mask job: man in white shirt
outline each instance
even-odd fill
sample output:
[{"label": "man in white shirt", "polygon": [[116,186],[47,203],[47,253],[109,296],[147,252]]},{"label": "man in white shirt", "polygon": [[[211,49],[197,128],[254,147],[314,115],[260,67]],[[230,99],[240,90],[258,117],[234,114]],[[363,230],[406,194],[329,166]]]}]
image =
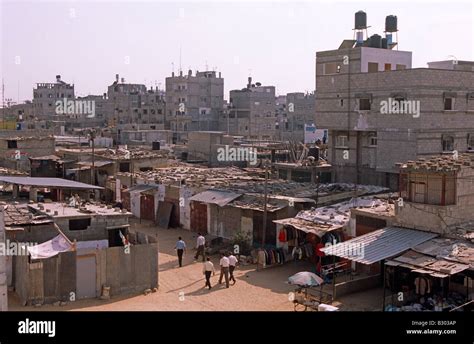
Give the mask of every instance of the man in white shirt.
[{"label": "man in white shirt", "polygon": [[209,257],[208,257],[206,262],[203,265],[203,272],[205,276],[206,280],[205,288],[207,285],[210,290],[211,288],[210,280],[211,274],[214,275],[215,275],[215,273],[214,264],[211,262]]},{"label": "man in white shirt", "polygon": [[235,269],[238,262],[238,259],[232,254],[231,253],[228,257],[229,263],[229,273],[230,277],[229,279],[233,281],[233,286],[236,282],[235,277],[234,277],[233,273]]},{"label": "man in white shirt", "polygon": [[196,246],[197,251],[195,256],[194,257],[194,258],[196,261],[201,254],[204,262],[205,262],[205,237],[200,234],[202,233],[198,233],[197,241]]},{"label": "man in white shirt", "polygon": [[221,285],[223,276],[225,277],[226,284],[226,288],[229,288],[229,259],[223,254],[221,254],[220,265],[221,269],[220,270],[219,285],[220,283]]}]

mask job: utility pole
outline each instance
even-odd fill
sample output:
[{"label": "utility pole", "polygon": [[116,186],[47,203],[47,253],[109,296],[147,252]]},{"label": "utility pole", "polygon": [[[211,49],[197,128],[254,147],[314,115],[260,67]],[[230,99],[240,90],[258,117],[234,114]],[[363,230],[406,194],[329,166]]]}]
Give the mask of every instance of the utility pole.
[{"label": "utility pole", "polygon": [[264,193],[264,205],[263,220],[263,224],[262,243],[262,248],[264,248],[265,244],[266,235],[267,217],[267,206],[268,192],[267,188],[268,180],[268,161],[265,161],[265,174]]},{"label": "utility pole", "polygon": [[92,156],[91,175],[91,184],[95,185],[96,184],[95,171],[95,143],[96,133],[94,129],[91,129],[89,133],[89,140],[91,141],[92,151]]}]

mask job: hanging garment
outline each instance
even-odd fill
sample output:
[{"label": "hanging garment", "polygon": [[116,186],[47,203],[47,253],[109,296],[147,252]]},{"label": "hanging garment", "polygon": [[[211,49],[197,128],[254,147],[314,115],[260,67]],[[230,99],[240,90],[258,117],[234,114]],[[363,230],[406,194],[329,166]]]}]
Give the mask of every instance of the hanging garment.
[{"label": "hanging garment", "polygon": [[280,242],[286,242],[287,240],[287,234],[285,229],[284,228],[280,230],[278,238]]},{"label": "hanging garment", "polygon": [[430,281],[426,278],[421,276],[416,278],[415,277],[414,285],[415,283],[416,294],[423,296],[430,293],[431,285]]}]

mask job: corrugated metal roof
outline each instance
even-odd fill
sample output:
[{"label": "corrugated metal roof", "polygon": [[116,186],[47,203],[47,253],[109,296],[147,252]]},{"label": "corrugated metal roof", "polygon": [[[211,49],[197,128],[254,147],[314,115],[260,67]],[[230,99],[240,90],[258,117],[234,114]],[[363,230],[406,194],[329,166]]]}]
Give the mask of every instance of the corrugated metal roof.
[{"label": "corrugated metal roof", "polygon": [[58,188],[81,189],[104,189],[101,187],[97,186],[74,181],[65,179],[58,178],[36,177],[20,177],[0,176],[0,182],[2,182],[27,186],[32,186],[48,188]]},{"label": "corrugated metal roof", "polygon": [[[357,262],[368,265],[396,255],[416,246],[437,236],[437,234],[415,230],[408,229],[397,227],[386,227],[341,243],[321,249],[326,255],[333,255],[344,258]],[[361,254],[353,255],[356,251]]]},{"label": "corrugated metal roof", "polygon": [[415,272],[429,274],[435,277],[445,277],[456,274],[470,268],[469,265],[451,261],[438,257],[434,257],[410,250],[401,255],[392,259],[387,261],[388,265],[395,266],[403,266]]},{"label": "corrugated metal roof", "polygon": [[197,201],[205,203],[215,204],[221,207],[226,205],[241,196],[242,194],[235,193],[215,190],[209,190],[202,192],[195,195],[190,198],[191,201]]}]

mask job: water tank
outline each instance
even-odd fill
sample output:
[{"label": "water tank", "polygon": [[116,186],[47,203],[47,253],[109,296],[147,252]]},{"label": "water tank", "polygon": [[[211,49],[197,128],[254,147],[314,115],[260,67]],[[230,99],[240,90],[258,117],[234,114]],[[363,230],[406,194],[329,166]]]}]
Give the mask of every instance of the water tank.
[{"label": "water tank", "polygon": [[355,13],[355,29],[361,30],[359,29],[365,29],[367,26],[367,17],[366,13],[362,11],[359,11]]},{"label": "water tank", "polygon": [[384,49],[388,49],[388,42],[387,38],[382,38],[381,43],[381,47]]},{"label": "water tank", "polygon": [[314,157],[317,162],[319,159],[320,154],[319,153],[319,148],[317,147],[310,147],[308,151],[308,157],[310,156]]},{"label": "water tank", "polygon": [[381,48],[382,46],[382,38],[380,35],[376,34],[375,34],[370,37],[369,47],[376,48]]},{"label": "water tank", "polygon": [[154,141],[156,142],[152,142],[152,150],[160,150],[160,141]]},{"label": "water tank", "polygon": [[388,32],[394,32],[398,31],[397,28],[397,16],[393,15],[390,15],[386,17],[385,22],[385,31]]}]

